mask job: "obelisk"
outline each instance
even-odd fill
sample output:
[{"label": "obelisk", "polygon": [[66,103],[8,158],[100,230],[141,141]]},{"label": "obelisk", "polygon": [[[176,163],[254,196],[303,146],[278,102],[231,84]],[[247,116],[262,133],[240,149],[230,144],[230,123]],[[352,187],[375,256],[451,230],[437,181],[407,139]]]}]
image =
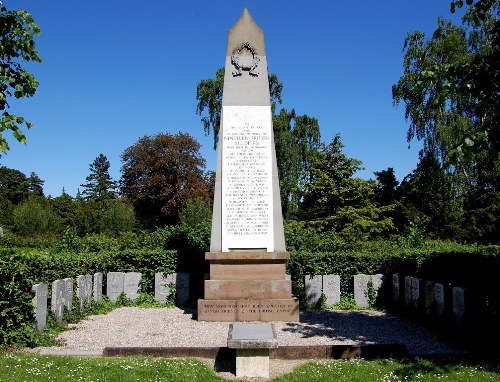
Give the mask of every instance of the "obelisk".
[{"label": "obelisk", "polygon": [[273,128],[267,66],[263,32],[245,9],[238,21],[229,32],[226,59],[215,189],[210,250],[204,257],[210,262],[210,279],[205,281],[204,298],[198,301],[198,319],[208,321],[299,321],[298,300],[291,294],[291,281],[286,278],[285,263],[289,256],[285,246]]}]

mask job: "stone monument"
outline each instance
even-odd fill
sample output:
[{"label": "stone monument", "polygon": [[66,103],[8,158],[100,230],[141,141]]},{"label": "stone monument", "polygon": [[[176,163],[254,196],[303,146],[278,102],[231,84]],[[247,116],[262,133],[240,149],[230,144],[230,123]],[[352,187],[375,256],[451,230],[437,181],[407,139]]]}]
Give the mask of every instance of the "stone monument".
[{"label": "stone monument", "polygon": [[210,279],[205,281],[204,298],[198,301],[198,319],[205,321],[299,321],[298,300],[291,294],[291,281],[286,278],[285,263],[289,256],[285,246],[273,128],[266,56],[263,32],[245,8],[238,21],[229,32],[225,68],[220,135],[215,187],[210,251],[204,257],[210,262]]}]

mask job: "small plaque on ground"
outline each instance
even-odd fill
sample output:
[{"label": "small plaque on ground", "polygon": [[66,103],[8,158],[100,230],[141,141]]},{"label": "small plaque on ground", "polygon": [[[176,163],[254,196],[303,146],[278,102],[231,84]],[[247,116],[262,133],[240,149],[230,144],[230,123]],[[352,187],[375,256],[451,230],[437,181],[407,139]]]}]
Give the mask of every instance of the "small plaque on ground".
[{"label": "small plaque on ground", "polygon": [[230,324],[228,340],[228,348],[272,348],[277,347],[277,336],[273,324],[261,324],[239,323]]}]

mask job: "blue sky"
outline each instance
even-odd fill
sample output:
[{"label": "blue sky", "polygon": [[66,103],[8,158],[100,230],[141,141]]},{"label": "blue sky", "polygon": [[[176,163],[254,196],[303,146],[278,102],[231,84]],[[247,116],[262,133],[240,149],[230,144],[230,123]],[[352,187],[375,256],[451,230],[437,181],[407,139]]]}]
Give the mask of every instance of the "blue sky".
[{"label": "blue sky", "polygon": [[196,85],[202,79],[213,77],[217,68],[224,64],[228,32],[246,6],[264,32],[269,71],[277,74],[284,86],[282,107],[295,108],[297,113],[316,117],[319,121],[323,141],[329,143],[336,133],[341,133],[347,155],[362,161],[365,168],[357,176],[373,178],[373,172],[393,167],[399,180],[414,169],[418,161],[418,142],[412,142],[410,150],[406,141],[407,124],[404,119],[404,104],[397,108],[392,105],[391,87],[402,76],[403,42],[407,32],[421,30],[430,35],[435,28],[439,17],[458,19],[449,12],[449,0],[321,1],[275,0],[221,0],[197,1],[143,0],[70,1],[3,0],[7,9],[25,9],[31,12],[43,33],[35,40],[43,63],[27,65],[41,83],[34,98],[13,102],[11,111],[24,116],[35,125],[27,132],[28,146],[20,145],[9,135],[11,150],[0,159],[0,165],[17,169],[28,175],[34,170],[45,182],[45,195],[59,196],[63,188],[74,196],[89,173],[89,165],[102,152],[111,162],[110,174],[116,180],[120,178],[121,154],[141,137],[162,132],[187,132],[199,141],[209,170],[215,170],[216,154],[212,147],[213,138],[205,136],[196,108]]}]

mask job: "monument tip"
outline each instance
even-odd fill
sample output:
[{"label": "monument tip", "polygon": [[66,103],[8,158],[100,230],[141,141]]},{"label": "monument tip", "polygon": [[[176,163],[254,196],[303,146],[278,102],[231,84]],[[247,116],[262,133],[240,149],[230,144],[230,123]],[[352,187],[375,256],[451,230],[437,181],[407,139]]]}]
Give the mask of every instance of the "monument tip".
[{"label": "monument tip", "polygon": [[247,8],[244,9],[239,19],[229,31],[227,55],[231,56],[236,48],[243,43],[246,42],[250,43],[255,48],[256,48],[259,55],[265,55],[264,38],[262,29],[258,25],[253,18]]}]

